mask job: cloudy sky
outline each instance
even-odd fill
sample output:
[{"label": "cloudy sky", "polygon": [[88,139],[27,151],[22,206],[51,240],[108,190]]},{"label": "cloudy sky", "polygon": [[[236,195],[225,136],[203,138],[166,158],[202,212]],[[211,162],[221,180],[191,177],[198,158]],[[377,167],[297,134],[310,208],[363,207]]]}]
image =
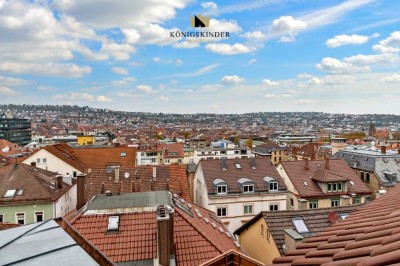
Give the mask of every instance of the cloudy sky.
[{"label": "cloudy sky", "polygon": [[[72,104],[131,111],[182,113],[208,112],[215,113],[235,113],[269,111],[318,111],[340,113],[400,113],[398,106],[400,99],[400,19],[398,15],[400,2],[391,0],[235,0],[231,1],[161,0],[144,1],[140,0],[71,0],[37,1],[0,0],[0,103],[33,104]],[[215,38],[200,42],[193,38],[171,37],[171,32],[184,31],[199,31],[190,25],[190,16],[200,14],[210,16],[210,26],[202,31],[222,31],[231,33],[229,38]]]}]

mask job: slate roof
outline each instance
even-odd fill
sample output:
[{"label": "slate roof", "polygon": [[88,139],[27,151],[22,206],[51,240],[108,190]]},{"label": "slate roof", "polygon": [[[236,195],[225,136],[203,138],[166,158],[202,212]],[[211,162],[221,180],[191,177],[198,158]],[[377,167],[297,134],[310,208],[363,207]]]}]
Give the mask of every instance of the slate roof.
[{"label": "slate roof", "polygon": [[[87,174],[86,181],[86,197],[88,201],[95,195],[105,193],[107,190],[113,193],[142,192],[151,191],[168,190],[179,195],[188,201],[190,198],[185,165],[159,165],[157,166],[122,167],[119,170],[119,180],[115,181],[115,169],[111,174],[107,172],[106,168],[91,169],[91,173]],[[156,178],[153,178],[153,167],[156,167]],[[125,177],[126,173],[129,174],[128,178]]]},{"label": "slate roof", "polygon": [[[56,179],[55,177],[56,173],[44,170],[30,165],[22,164],[8,164],[0,167],[0,205],[18,204],[22,204],[38,202],[53,202],[72,187],[66,183],[63,183],[63,188],[59,189],[56,184]],[[4,196],[8,190],[16,190],[16,191],[13,197],[4,197]],[[20,190],[24,190],[20,196],[17,195]]]},{"label": "slate roof", "polygon": [[[358,195],[367,195],[372,193],[351,168],[341,159],[329,159],[329,169],[325,169],[325,160],[308,160],[308,170],[305,169],[305,160],[291,161],[283,161],[280,163],[290,179],[301,198],[305,198],[333,196],[357,194]],[[344,180],[344,178],[351,180],[355,185],[348,184],[348,192],[329,192],[329,194],[324,193],[318,183],[311,179],[314,175],[319,176],[318,171],[324,175],[329,175],[331,180],[335,176]]]},{"label": "slate roof", "polygon": [[[382,186],[393,186],[400,182],[400,155],[396,154],[385,154],[387,155],[378,154],[374,155],[372,152],[368,152],[356,150],[344,150],[338,152],[333,155],[333,158],[340,158],[346,161],[347,164],[352,168],[361,170],[369,172],[374,172],[379,179]],[[385,171],[397,173],[397,182],[393,182],[385,176]]]},{"label": "slate roof", "polygon": [[247,223],[243,225],[233,233],[239,235],[244,230],[261,218],[263,218],[267,224],[270,233],[281,255],[284,256],[285,252],[283,246],[285,243],[285,229],[292,229],[296,231],[296,229],[292,221],[295,218],[302,218],[304,221],[310,232],[308,233],[299,233],[305,238],[313,236],[317,233],[322,232],[333,224],[331,222],[328,216],[332,211],[337,215],[344,213],[351,213],[363,205],[354,205],[352,206],[346,206],[331,208],[310,209],[304,210],[293,210],[270,212],[262,212]]},{"label": "slate roof", "polygon": [[[267,176],[271,177],[279,183],[279,191],[285,191],[287,188],[276,169],[269,158],[240,158],[242,159],[210,160],[201,160],[198,165],[201,166],[204,176],[209,196],[215,194],[215,188],[213,182],[217,179],[221,179],[228,184],[228,194],[233,193],[241,193],[241,189],[239,185],[238,180],[242,178],[247,178],[251,180],[255,183],[255,191],[257,192],[270,190],[267,184],[263,179]],[[226,163],[226,170],[223,170],[223,166],[224,160]],[[240,169],[236,168],[235,163],[240,164]],[[251,166],[253,161],[255,164],[255,169]]]},{"label": "slate roof", "polygon": [[78,265],[112,265],[114,264],[105,257],[83,239],[79,239],[79,243],[53,220],[22,226],[16,228],[0,231],[0,265]]},{"label": "slate roof", "polygon": [[253,149],[254,153],[256,153],[264,155],[271,155],[271,152],[275,150],[287,150],[287,147],[280,147],[278,144],[268,141],[266,143],[258,145]]},{"label": "slate roof", "polygon": [[319,233],[314,237],[306,239],[301,243],[297,245],[296,250],[290,251],[283,257],[274,259],[274,265],[315,265],[332,266],[341,265],[346,266],[355,265],[359,266],[388,265],[398,265],[400,262],[400,213],[399,208],[400,186],[393,187],[384,195],[353,212],[344,220],[337,223],[328,228],[323,232]]}]

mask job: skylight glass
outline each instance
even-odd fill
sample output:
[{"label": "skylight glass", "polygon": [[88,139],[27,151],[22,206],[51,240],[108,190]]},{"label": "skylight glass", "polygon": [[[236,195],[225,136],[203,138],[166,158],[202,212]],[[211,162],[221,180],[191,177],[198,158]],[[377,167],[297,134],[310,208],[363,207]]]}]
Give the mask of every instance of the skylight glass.
[{"label": "skylight glass", "polygon": [[118,230],[119,220],[119,216],[110,216],[109,219],[108,228],[109,232],[111,230]]},{"label": "skylight glass", "polygon": [[9,198],[14,196],[16,191],[15,189],[13,190],[7,190],[6,194],[4,196],[5,198]]},{"label": "skylight glass", "polygon": [[305,223],[303,219],[299,218],[301,219],[293,219],[292,221],[298,233],[305,233],[309,232],[309,230]]}]

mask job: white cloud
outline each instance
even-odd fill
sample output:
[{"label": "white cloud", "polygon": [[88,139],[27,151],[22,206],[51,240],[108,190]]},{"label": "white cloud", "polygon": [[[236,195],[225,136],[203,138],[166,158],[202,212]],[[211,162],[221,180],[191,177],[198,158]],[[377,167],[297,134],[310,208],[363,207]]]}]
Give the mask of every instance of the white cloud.
[{"label": "white cloud", "polygon": [[97,103],[98,102],[111,102],[112,100],[112,99],[102,95],[98,96],[96,98]]},{"label": "white cloud", "polygon": [[249,60],[248,63],[248,64],[252,64],[256,62],[257,60],[254,58],[253,58]]},{"label": "white cloud", "polygon": [[243,35],[244,38],[251,40],[258,40],[260,41],[265,39],[266,38],[265,34],[260,31],[255,31],[251,32],[247,32],[244,34]]},{"label": "white cloud", "polygon": [[65,64],[48,63],[44,64],[30,63],[23,63],[6,61],[0,63],[0,71],[11,73],[20,74],[28,74],[50,76],[55,76],[71,78],[78,78],[90,73],[91,73],[91,67],[87,66],[79,66],[71,63]]},{"label": "white cloud", "polygon": [[59,94],[52,96],[52,99],[57,101],[70,102],[82,101],[93,102],[95,101],[95,97],[93,95],[86,93],[81,93],[71,92],[67,94]]},{"label": "white cloud", "polygon": [[380,82],[389,83],[391,83],[400,82],[400,74],[396,73],[395,74],[388,76],[387,76],[384,78],[380,80]]},{"label": "white cloud", "polygon": [[112,70],[112,72],[122,75],[127,75],[129,74],[129,70],[125,68],[119,67],[113,67]]},{"label": "white cloud", "polygon": [[378,53],[396,53],[400,51],[400,49],[395,47],[386,46],[379,44],[375,44],[377,45],[373,45],[373,50]]},{"label": "white cloud", "polygon": [[10,77],[0,76],[0,85],[5,86],[23,86],[30,85],[34,83],[33,81],[26,80],[18,78],[14,78]]},{"label": "white cloud", "polygon": [[318,85],[323,83],[323,80],[322,80],[318,78],[314,77],[310,79],[305,83],[308,85]]},{"label": "white cloud", "polygon": [[252,52],[252,49],[242,44],[238,43],[232,44],[234,45],[229,44],[219,43],[210,43],[205,46],[205,49],[215,53],[226,55],[231,55],[248,53]]},{"label": "white cloud", "polygon": [[237,22],[238,21],[232,20],[224,20],[210,19],[209,28],[206,30],[211,31],[216,31],[234,33],[238,33],[242,31],[242,29]]},{"label": "white cloud", "polygon": [[56,91],[57,89],[58,88],[47,86],[39,86],[36,88],[40,91]]},{"label": "white cloud", "polygon": [[333,38],[329,39],[326,41],[326,45],[331,48],[334,48],[347,45],[359,45],[367,42],[369,38],[370,37],[366,36],[353,34],[351,35],[338,35]]},{"label": "white cloud", "polygon": [[169,101],[169,97],[165,96],[159,96],[159,99],[162,101]]},{"label": "white cloud", "polygon": [[282,16],[278,19],[275,19],[272,23],[271,30],[273,33],[282,34],[289,34],[296,33],[301,30],[305,29],[307,27],[307,23],[301,20],[297,19],[295,19],[291,16]]},{"label": "white cloud", "polygon": [[129,44],[125,43],[119,44],[113,41],[109,40],[104,40],[101,47],[100,52],[103,53],[107,54],[114,58],[116,60],[120,61],[125,60],[129,60],[130,58],[130,53],[131,53],[135,52],[135,48]]},{"label": "white cloud", "polygon": [[390,46],[394,47],[396,46],[400,46],[400,31],[394,31],[396,32],[392,32],[390,36],[385,39],[380,41],[380,44],[384,46]]},{"label": "white cloud", "polygon": [[264,85],[269,86],[278,86],[278,82],[273,81],[268,79],[263,79],[262,82]]},{"label": "white cloud", "polygon": [[138,90],[147,93],[145,94],[149,94],[153,93],[153,88],[152,90],[151,86],[145,85],[137,85],[136,88]]},{"label": "white cloud", "polygon": [[336,74],[347,73],[366,72],[370,71],[370,67],[368,66],[357,66],[347,62],[343,62],[335,58],[330,57],[326,57],[324,58],[323,58],[320,64],[317,64],[317,69],[321,70],[326,71],[329,73]]},{"label": "white cloud", "polygon": [[386,65],[393,64],[399,62],[399,56],[396,54],[392,54],[384,53],[386,54],[382,54],[366,55],[360,54],[353,56],[344,58],[343,61],[354,65],[367,66],[367,65],[382,64]]},{"label": "white cloud", "polygon": [[224,87],[220,84],[213,84],[211,85],[203,85],[201,88],[201,92],[212,92],[217,91],[223,88]]},{"label": "white cloud", "polygon": [[308,79],[313,78],[313,75],[306,73],[303,73],[299,74],[295,77],[302,79]]},{"label": "white cloud", "polygon": [[114,86],[124,86],[128,85],[133,82],[137,80],[136,79],[135,77],[127,77],[125,78],[124,78],[120,80],[115,80],[110,83]]},{"label": "white cloud", "polygon": [[125,37],[126,42],[130,44],[134,44],[138,42],[140,38],[140,35],[136,29],[130,28],[132,29],[121,29],[121,30]]},{"label": "white cloud", "polygon": [[301,99],[295,102],[295,103],[299,105],[307,105],[315,103],[315,102],[314,100],[306,99]]},{"label": "white cloud", "polygon": [[224,84],[232,84],[236,85],[244,82],[245,80],[245,79],[236,75],[231,75],[233,76],[225,76],[221,78],[220,82]]},{"label": "white cloud", "polygon": [[161,58],[159,57],[153,57],[152,61],[153,59],[153,62],[161,62]]},{"label": "white cloud", "polygon": [[176,48],[191,49],[199,47],[201,45],[197,42],[193,41],[189,41],[185,40],[186,41],[174,43],[173,46],[174,47]]},{"label": "white cloud", "polygon": [[17,95],[17,92],[14,90],[10,88],[6,87],[4,87],[0,86],[0,95],[11,96]]},{"label": "white cloud", "polygon": [[163,46],[172,44],[182,39],[181,37],[177,38],[171,38],[170,36],[170,32],[175,32],[179,30],[178,28],[172,28],[168,29],[164,28],[157,24],[148,24],[141,26],[138,30],[140,37],[137,43],[142,44],[151,44]]},{"label": "white cloud", "polygon": [[293,97],[289,94],[267,94],[263,97],[269,99],[277,99],[289,98]]},{"label": "white cloud", "polygon": [[204,9],[208,10],[206,12],[207,15],[218,15],[219,11],[218,13],[218,5],[214,2],[208,1],[210,2],[205,2],[201,3],[201,5]]}]

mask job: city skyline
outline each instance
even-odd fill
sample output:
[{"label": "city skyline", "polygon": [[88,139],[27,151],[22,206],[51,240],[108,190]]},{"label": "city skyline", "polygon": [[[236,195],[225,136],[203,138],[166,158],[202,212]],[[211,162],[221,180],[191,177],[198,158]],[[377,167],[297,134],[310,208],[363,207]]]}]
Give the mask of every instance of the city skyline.
[{"label": "city skyline", "polygon": [[[108,1],[0,1],[0,29],[2,36],[0,43],[0,94],[3,104],[42,104],[59,105],[66,104],[135,112],[190,113],[229,113],[313,111],[331,113],[375,113],[400,114],[395,108],[400,96],[397,88],[400,83],[399,62],[400,32],[397,25],[400,20],[395,12],[397,5],[394,1],[362,0],[332,1],[328,2],[276,0],[241,2],[175,0],[171,2],[158,1],[146,2],[119,1],[111,5]],[[171,37],[177,32],[205,32],[229,32],[229,38],[215,38],[206,42],[198,42],[192,38]],[[199,14],[211,17],[209,28],[199,30],[190,26],[190,17]]]}]

